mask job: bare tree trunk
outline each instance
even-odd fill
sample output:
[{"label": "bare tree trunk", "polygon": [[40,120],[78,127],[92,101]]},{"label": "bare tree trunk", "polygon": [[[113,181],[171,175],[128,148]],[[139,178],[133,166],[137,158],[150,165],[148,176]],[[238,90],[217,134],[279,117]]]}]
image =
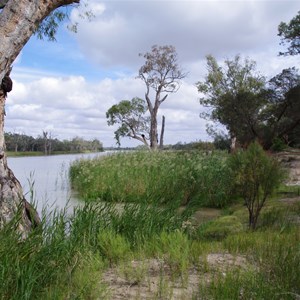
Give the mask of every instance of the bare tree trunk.
[{"label": "bare tree trunk", "polygon": [[165,122],[165,116],[162,116],[162,125],[161,129],[160,142],[160,149],[163,149],[164,139]]}]

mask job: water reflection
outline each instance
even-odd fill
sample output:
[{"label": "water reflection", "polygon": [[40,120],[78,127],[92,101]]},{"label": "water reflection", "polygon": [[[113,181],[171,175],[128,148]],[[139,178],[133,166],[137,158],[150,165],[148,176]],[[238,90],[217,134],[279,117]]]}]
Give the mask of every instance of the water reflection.
[{"label": "water reflection", "polygon": [[74,160],[82,158],[89,158],[106,155],[109,152],[101,152],[103,153],[83,154],[62,155],[50,156],[26,157],[12,157],[8,158],[8,164],[21,184],[27,200],[33,199],[36,204],[38,212],[41,213],[42,209],[52,210],[55,208],[62,209],[68,204],[69,209],[82,203],[77,199],[75,194],[71,192],[68,175],[70,165]]}]

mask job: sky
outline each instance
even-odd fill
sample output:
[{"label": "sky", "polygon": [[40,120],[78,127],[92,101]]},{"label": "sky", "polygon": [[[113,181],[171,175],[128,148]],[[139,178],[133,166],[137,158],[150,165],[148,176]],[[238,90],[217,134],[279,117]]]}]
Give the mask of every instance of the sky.
[{"label": "sky", "polygon": [[[182,81],[178,92],[170,95],[160,108],[158,118],[160,126],[161,115],[166,116],[165,144],[186,143],[199,140],[206,141],[211,140],[206,131],[207,121],[198,117],[204,108],[200,106],[196,83],[204,80],[207,71],[205,56],[212,53],[220,64],[226,59],[232,58],[237,54],[255,60],[257,64],[257,70],[268,78],[280,73],[282,69],[294,66],[299,67],[299,57],[278,57],[279,51],[284,51],[285,47],[279,45],[280,39],[277,35],[277,27],[281,21],[288,22],[295,16],[300,8],[299,1],[283,0],[256,1],[244,0],[227,1],[151,0],[113,0],[107,1],[89,0],[80,8],[70,8],[69,20],[61,25],[55,41],[39,40],[34,35],[23,49],[14,63],[11,77],[14,83],[13,90],[7,97],[5,128],[7,132],[22,133],[36,137],[44,131],[50,132],[52,137],[60,139],[71,139],[76,136],[88,139],[98,138],[105,147],[116,146],[114,131],[118,128],[107,125],[106,112],[111,106],[123,100],[130,100],[134,97],[144,98],[145,86],[141,80],[137,78],[139,68],[144,64],[144,59],[138,54],[149,52],[153,45],[173,45],[176,49],[180,66],[188,75]],[[124,137],[120,144],[125,147],[138,146],[140,142]],[[68,29],[68,22],[79,24],[77,34]],[[81,17],[84,11],[93,11],[93,16],[91,20]]]}]

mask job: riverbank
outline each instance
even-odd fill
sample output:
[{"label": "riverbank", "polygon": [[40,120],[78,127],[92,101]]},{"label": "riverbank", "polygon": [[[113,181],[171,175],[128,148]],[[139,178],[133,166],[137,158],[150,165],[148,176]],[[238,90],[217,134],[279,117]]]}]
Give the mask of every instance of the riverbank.
[{"label": "riverbank", "polygon": [[[0,261],[0,295],[5,299],[161,299],[272,299],[295,300],[300,294],[300,254],[299,250],[300,236],[300,200],[296,188],[282,185],[262,209],[256,231],[248,229],[248,213],[242,199],[225,194],[232,177],[223,173],[226,159],[221,152],[210,156],[198,152],[154,153],[146,152],[117,154],[97,159],[77,160],[71,169],[72,183],[86,200],[86,204],[77,208],[70,214],[57,211],[43,217],[43,227],[33,232],[28,240],[18,243],[13,230],[9,228],[1,232]],[[123,201],[121,211],[118,204]]]}]

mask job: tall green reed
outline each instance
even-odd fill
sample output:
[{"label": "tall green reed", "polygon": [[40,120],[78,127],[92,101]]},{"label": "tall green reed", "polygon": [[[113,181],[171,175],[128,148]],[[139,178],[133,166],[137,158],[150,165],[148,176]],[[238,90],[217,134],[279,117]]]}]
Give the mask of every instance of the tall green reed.
[{"label": "tall green reed", "polygon": [[70,177],[72,185],[85,200],[94,201],[107,201],[145,203],[154,203],[176,207],[189,204],[196,206],[205,206],[222,207],[228,204],[231,199],[230,194],[231,180],[224,156],[219,154],[206,156],[204,152],[196,151],[174,151],[140,152],[126,153],[117,154],[90,160],[80,160],[74,163],[70,169]]}]

